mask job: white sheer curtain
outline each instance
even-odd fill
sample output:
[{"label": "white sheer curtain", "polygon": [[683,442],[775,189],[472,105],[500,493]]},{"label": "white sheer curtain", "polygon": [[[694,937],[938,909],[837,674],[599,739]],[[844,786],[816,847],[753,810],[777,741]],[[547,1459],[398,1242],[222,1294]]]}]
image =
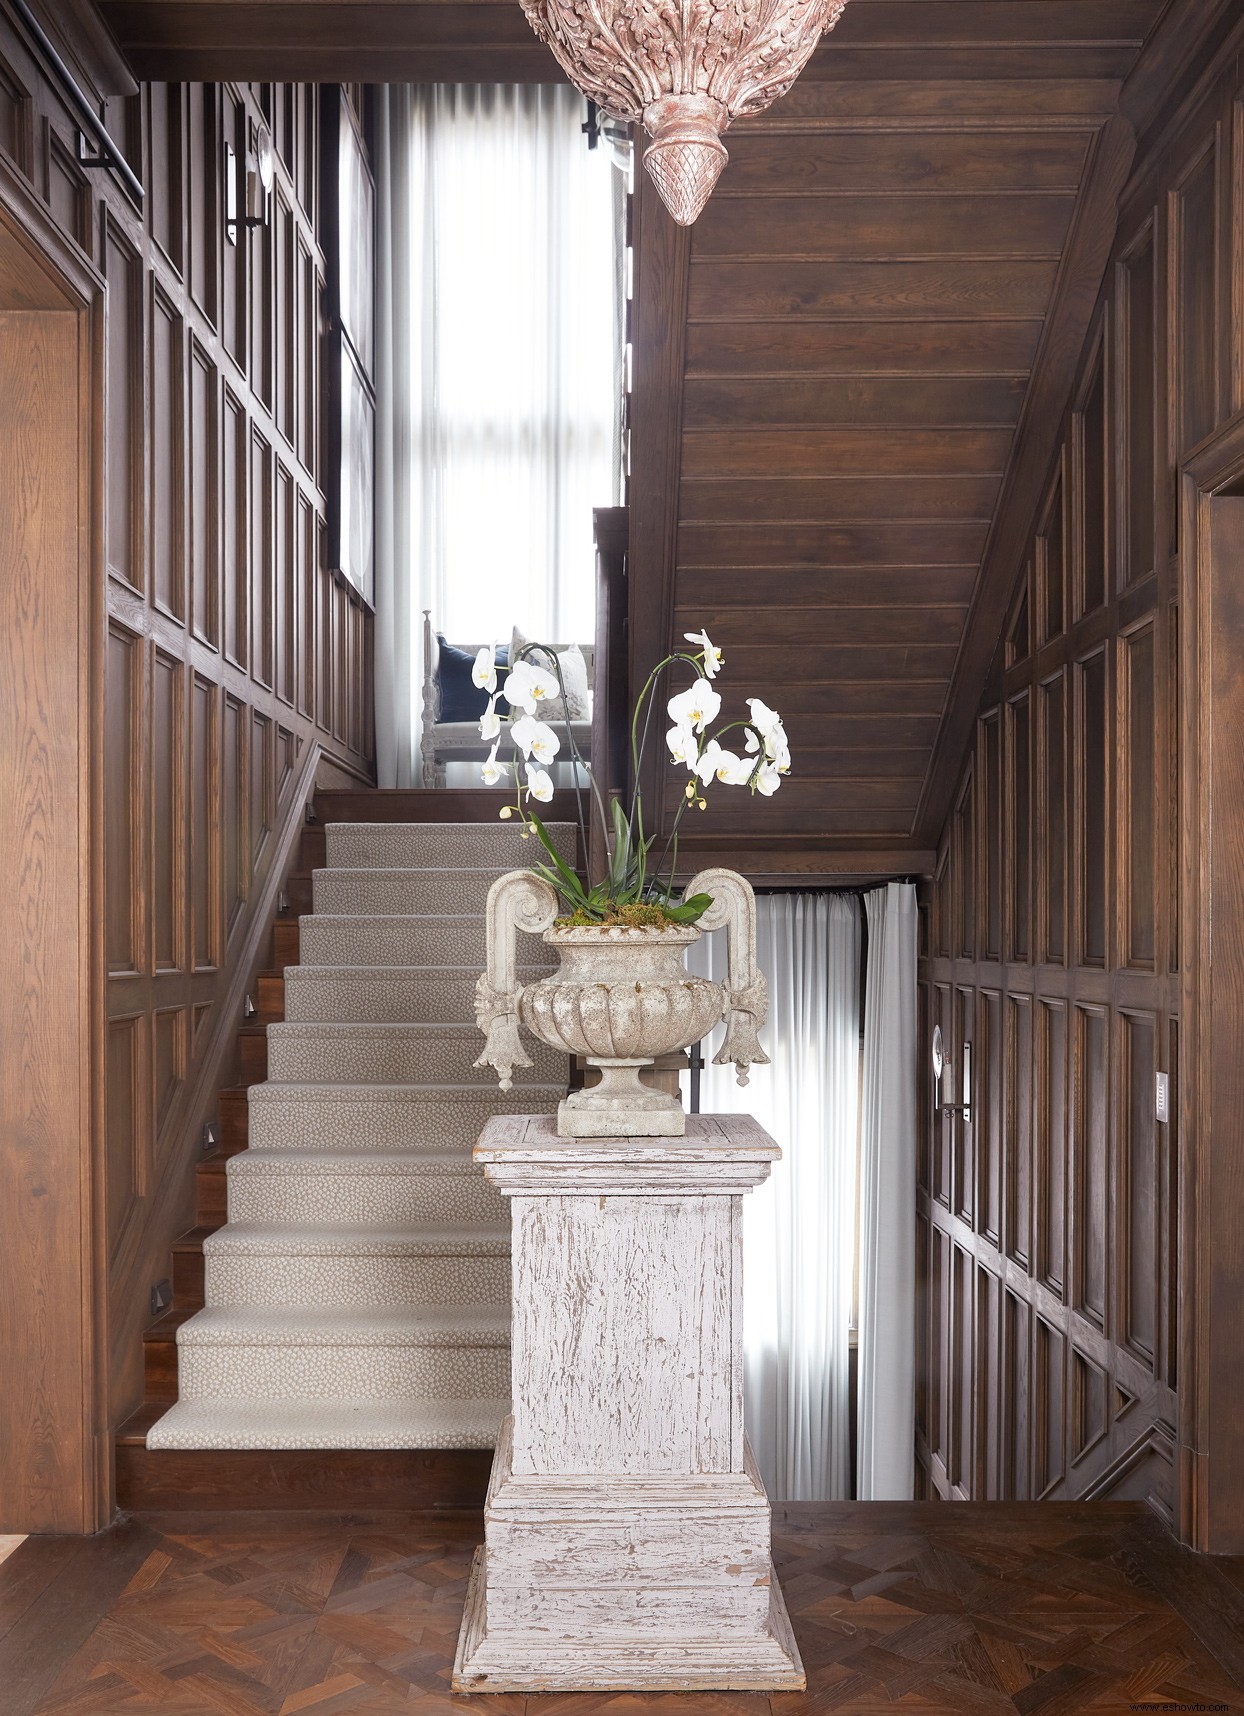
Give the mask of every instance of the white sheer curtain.
[{"label": "white sheer curtain", "polygon": [[917,909],[913,885],[893,882],[866,895],[868,931],[860,1167],[858,1499],[901,1500],[912,1497],[914,1470],[914,1405],[916,1110],[916,993]]},{"label": "white sheer curtain", "polygon": [[[852,1303],[860,1050],[860,910],[853,895],[785,894],[758,898],[758,956],[769,985],[770,1015],[763,1038],[772,1065],[753,1069],[748,1087],[737,1087],[733,1068],[705,1067],[700,1104],[705,1112],[750,1112],[770,1131],[785,1152],[765,1185],[744,1200],[745,1383],[748,1432],[771,1499],[833,1500],[849,1496],[849,1337]],[[717,977],[725,974],[724,935],[719,933],[696,946],[697,968]]]},{"label": "white sheer curtain", "polygon": [[451,641],[505,640],[516,623],[530,636],[588,643],[594,636],[593,507],[615,503],[619,485],[619,176],[608,147],[589,150],[580,131],[587,110],[581,97],[567,85],[433,85],[383,90],[378,129],[380,396],[378,403],[377,735],[384,785],[413,779],[422,673],[420,625],[424,607]]}]

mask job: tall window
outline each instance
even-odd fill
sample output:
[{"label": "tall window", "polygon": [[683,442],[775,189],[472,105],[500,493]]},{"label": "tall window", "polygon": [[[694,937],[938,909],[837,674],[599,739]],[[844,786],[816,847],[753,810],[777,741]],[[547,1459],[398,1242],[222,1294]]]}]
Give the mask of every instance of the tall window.
[{"label": "tall window", "polygon": [[620,364],[619,249],[620,179],[605,145],[590,151],[581,132],[586,104],[569,86],[441,86],[413,90],[410,176],[412,375],[406,405],[418,500],[412,520],[423,588],[438,627],[453,640],[505,639],[515,623],[531,636],[578,642],[592,640],[594,597],[592,509],[618,499]]}]

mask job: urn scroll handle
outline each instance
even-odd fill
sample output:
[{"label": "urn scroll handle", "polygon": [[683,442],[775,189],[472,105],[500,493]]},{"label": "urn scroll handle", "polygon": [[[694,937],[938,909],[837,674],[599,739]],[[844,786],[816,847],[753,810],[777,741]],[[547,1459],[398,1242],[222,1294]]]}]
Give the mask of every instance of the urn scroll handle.
[{"label": "urn scroll handle", "polygon": [[558,913],[558,898],[551,885],[529,871],[512,871],[498,878],[491,886],[486,904],[486,969],[476,982],[475,1005],[476,1022],[487,1039],[475,1068],[491,1067],[498,1073],[501,1090],[511,1089],[513,1068],[533,1065],[521,1043],[518,1027],[518,1006],[522,988],[517,979],[517,932],[540,934],[552,925]]},{"label": "urn scroll handle", "polygon": [[767,986],[756,960],[756,914],[754,893],[746,878],[728,869],[708,869],[697,874],[685,887],[684,898],[707,893],[713,901],[698,922],[705,932],[726,926],[728,963],[724,1043],[714,1058],[714,1065],[736,1064],[738,1085],[747,1085],[750,1066],[769,1064],[769,1058],[759,1043],[758,1034],[767,1017]]}]

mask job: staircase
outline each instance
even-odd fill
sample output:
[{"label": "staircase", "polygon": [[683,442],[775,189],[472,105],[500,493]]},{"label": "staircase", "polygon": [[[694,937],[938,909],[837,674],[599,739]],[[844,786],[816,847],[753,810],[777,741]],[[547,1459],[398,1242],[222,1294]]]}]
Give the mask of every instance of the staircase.
[{"label": "staircase", "polygon": [[[566,1058],[531,1042],[532,1068],[508,1094],[472,1065],[483,1042],[473,1021],[473,988],[484,961],[484,904],[493,879],[531,858],[518,830],[502,824],[340,823],[326,829],[326,867],[313,873],[313,912],[299,924],[299,962],[284,973],[284,1020],[267,1025],[267,1080],[249,1087],[247,1148],[224,1159],[226,1223],[201,1237],[203,1305],[176,1326],[177,1398],[146,1432],[147,1450],[484,1449],[493,1445],[509,1396],[509,1212],[470,1158],[483,1121],[496,1112],[548,1112],[567,1088]],[[522,937],[520,971],[532,977],[551,964],[540,940]],[[553,825],[560,851],[575,864],[575,829]]]}]

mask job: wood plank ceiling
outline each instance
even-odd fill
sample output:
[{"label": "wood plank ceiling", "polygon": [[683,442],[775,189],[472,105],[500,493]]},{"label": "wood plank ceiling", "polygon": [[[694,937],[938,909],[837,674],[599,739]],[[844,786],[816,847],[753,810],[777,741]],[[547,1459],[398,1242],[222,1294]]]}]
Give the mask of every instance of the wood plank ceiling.
[{"label": "wood plank ceiling", "polygon": [[[672,636],[701,623],[726,650],[731,696],[761,695],[785,714],[796,757],[793,776],[772,802],[724,793],[695,829],[697,848],[750,854],[755,875],[921,869],[939,831],[976,700],[1029,519],[1028,488],[1041,486],[1110,244],[1117,196],[1132,156],[1132,129],[1118,117],[1121,91],[1147,38],[1184,0],[855,0],[786,100],[729,134],[730,163],[705,213],[689,235],[674,229],[640,180],[632,509],[632,662],[648,660]],[[322,0],[104,0],[102,10],[139,75],[166,77],[544,79],[557,71],[529,35],[518,4]]]}]

